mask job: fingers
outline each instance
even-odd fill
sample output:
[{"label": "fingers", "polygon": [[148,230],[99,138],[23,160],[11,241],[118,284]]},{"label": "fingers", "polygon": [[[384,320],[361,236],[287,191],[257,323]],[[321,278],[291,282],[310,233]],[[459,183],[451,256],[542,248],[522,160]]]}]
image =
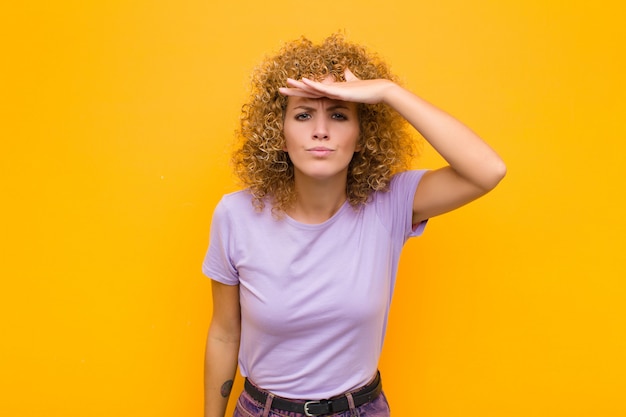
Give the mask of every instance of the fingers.
[{"label": "fingers", "polygon": [[301,80],[296,80],[291,78],[287,78],[287,85],[294,88],[305,88],[308,86]]},{"label": "fingers", "polygon": [[288,87],[279,88],[279,92],[284,95],[289,96],[294,96],[310,98],[318,98],[325,97],[327,94],[318,87],[324,85],[322,84],[305,78],[301,80],[295,80],[288,77],[287,82]]},{"label": "fingers", "polygon": [[336,82],[329,79],[320,82],[305,78],[298,80],[287,78],[287,86],[279,89],[280,93],[286,96],[295,96],[315,99],[324,97],[329,99],[369,104],[374,104],[382,102],[389,86],[392,82],[384,79],[366,80],[358,79],[347,67],[344,71],[346,82]]},{"label": "fingers", "polygon": [[287,86],[279,89],[280,93],[286,96],[294,96],[310,98],[319,98],[326,97],[332,99],[352,101],[359,101],[362,99],[354,93],[363,87],[356,81],[362,81],[354,75],[347,67],[344,72],[346,82],[336,82],[329,80],[320,82],[305,78],[298,80],[287,78]]},{"label": "fingers", "polygon": [[310,98],[316,99],[319,98],[324,97],[324,95],[320,93],[312,93],[296,88],[290,88],[282,87],[278,89],[280,93],[285,96],[292,96]]},{"label": "fingers", "polygon": [[325,83],[316,81],[306,78],[302,78],[301,82],[295,82],[301,84],[298,88],[308,91],[312,93],[315,92],[323,94],[327,94],[329,91],[329,89],[332,90],[332,86],[338,83]]}]

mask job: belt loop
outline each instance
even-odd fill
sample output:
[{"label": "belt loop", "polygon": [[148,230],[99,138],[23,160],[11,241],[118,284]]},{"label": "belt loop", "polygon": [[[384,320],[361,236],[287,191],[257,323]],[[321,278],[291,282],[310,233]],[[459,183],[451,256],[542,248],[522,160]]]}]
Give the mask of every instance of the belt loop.
[{"label": "belt loop", "polygon": [[346,398],[347,398],[350,411],[350,415],[353,417],[358,417],[359,415],[358,410],[357,412],[352,394],[352,393],[349,392],[345,394]]},{"label": "belt loop", "polygon": [[264,407],[264,411],[262,417],[268,417],[268,415],[270,411],[272,402],[274,398],[274,394],[273,394],[270,392],[268,392],[266,401]]}]

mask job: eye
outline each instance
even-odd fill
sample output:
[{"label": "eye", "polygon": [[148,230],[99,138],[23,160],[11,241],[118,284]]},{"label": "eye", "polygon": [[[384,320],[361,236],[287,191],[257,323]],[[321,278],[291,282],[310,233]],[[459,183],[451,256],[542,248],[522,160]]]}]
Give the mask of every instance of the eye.
[{"label": "eye", "polygon": [[311,116],[309,113],[303,112],[305,113],[300,113],[295,116],[295,119],[301,121],[307,120],[311,118]]},{"label": "eye", "polygon": [[346,120],[348,119],[347,116],[341,113],[333,113],[331,116],[332,119],[339,120]]}]

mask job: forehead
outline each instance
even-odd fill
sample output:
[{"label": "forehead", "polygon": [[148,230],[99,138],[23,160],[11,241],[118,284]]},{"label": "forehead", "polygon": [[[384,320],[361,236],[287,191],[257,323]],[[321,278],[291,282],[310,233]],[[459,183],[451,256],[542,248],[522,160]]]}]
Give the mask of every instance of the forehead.
[{"label": "forehead", "polygon": [[356,111],[357,107],[357,103],[332,99],[324,97],[320,98],[311,98],[292,96],[287,97],[287,108],[293,108],[300,107],[316,109],[319,108],[333,109],[338,108],[342,108],[348,110],[352,110]]}]

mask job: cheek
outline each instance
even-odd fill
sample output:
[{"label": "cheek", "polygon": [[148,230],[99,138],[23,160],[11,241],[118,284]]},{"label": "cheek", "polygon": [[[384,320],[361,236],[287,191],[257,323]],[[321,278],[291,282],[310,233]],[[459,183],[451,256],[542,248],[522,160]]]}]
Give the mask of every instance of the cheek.
[{"label": "cheek", "polygon": [[307,129],[306,124],[301,123],[292,121],[284,121],[282,127],[282,148],[285,152],[289,149],[293,150],[294,148],[299,146],[308,137],[309,133]]},{"label": "cheek", "polygon": [[282,150],[286,152],[289,150],[289,145],[291,144],[292,140],[291,141],[292,136],[291,132],[287,131],[288,130],[283,130],[282,145]]},{"label": "cheek", "polygon": [[361,131],[360,124],[357,118],[357,121],[352,120],[351,122],[350,131],[350,135],[353,139],[356,153],[357,152],[359,152],[362,148],[360,143],[361,141]]},{"label": "cheek", "polygon": [[283,152],[288,150],[288,145],[291,141],[291,139],[293,136],[293,132],[291,127],[289,123],[285,123],[283,124],[282,133],[282,148]]},{"label": "cheek", "polygon": [[354,137],[355,137],[354,141],[355,145],[355,152],[357,152],[361,151],[362,148],[361,143],[361,137],[360,130],[361,129],[357,128],[354,133]]}]

